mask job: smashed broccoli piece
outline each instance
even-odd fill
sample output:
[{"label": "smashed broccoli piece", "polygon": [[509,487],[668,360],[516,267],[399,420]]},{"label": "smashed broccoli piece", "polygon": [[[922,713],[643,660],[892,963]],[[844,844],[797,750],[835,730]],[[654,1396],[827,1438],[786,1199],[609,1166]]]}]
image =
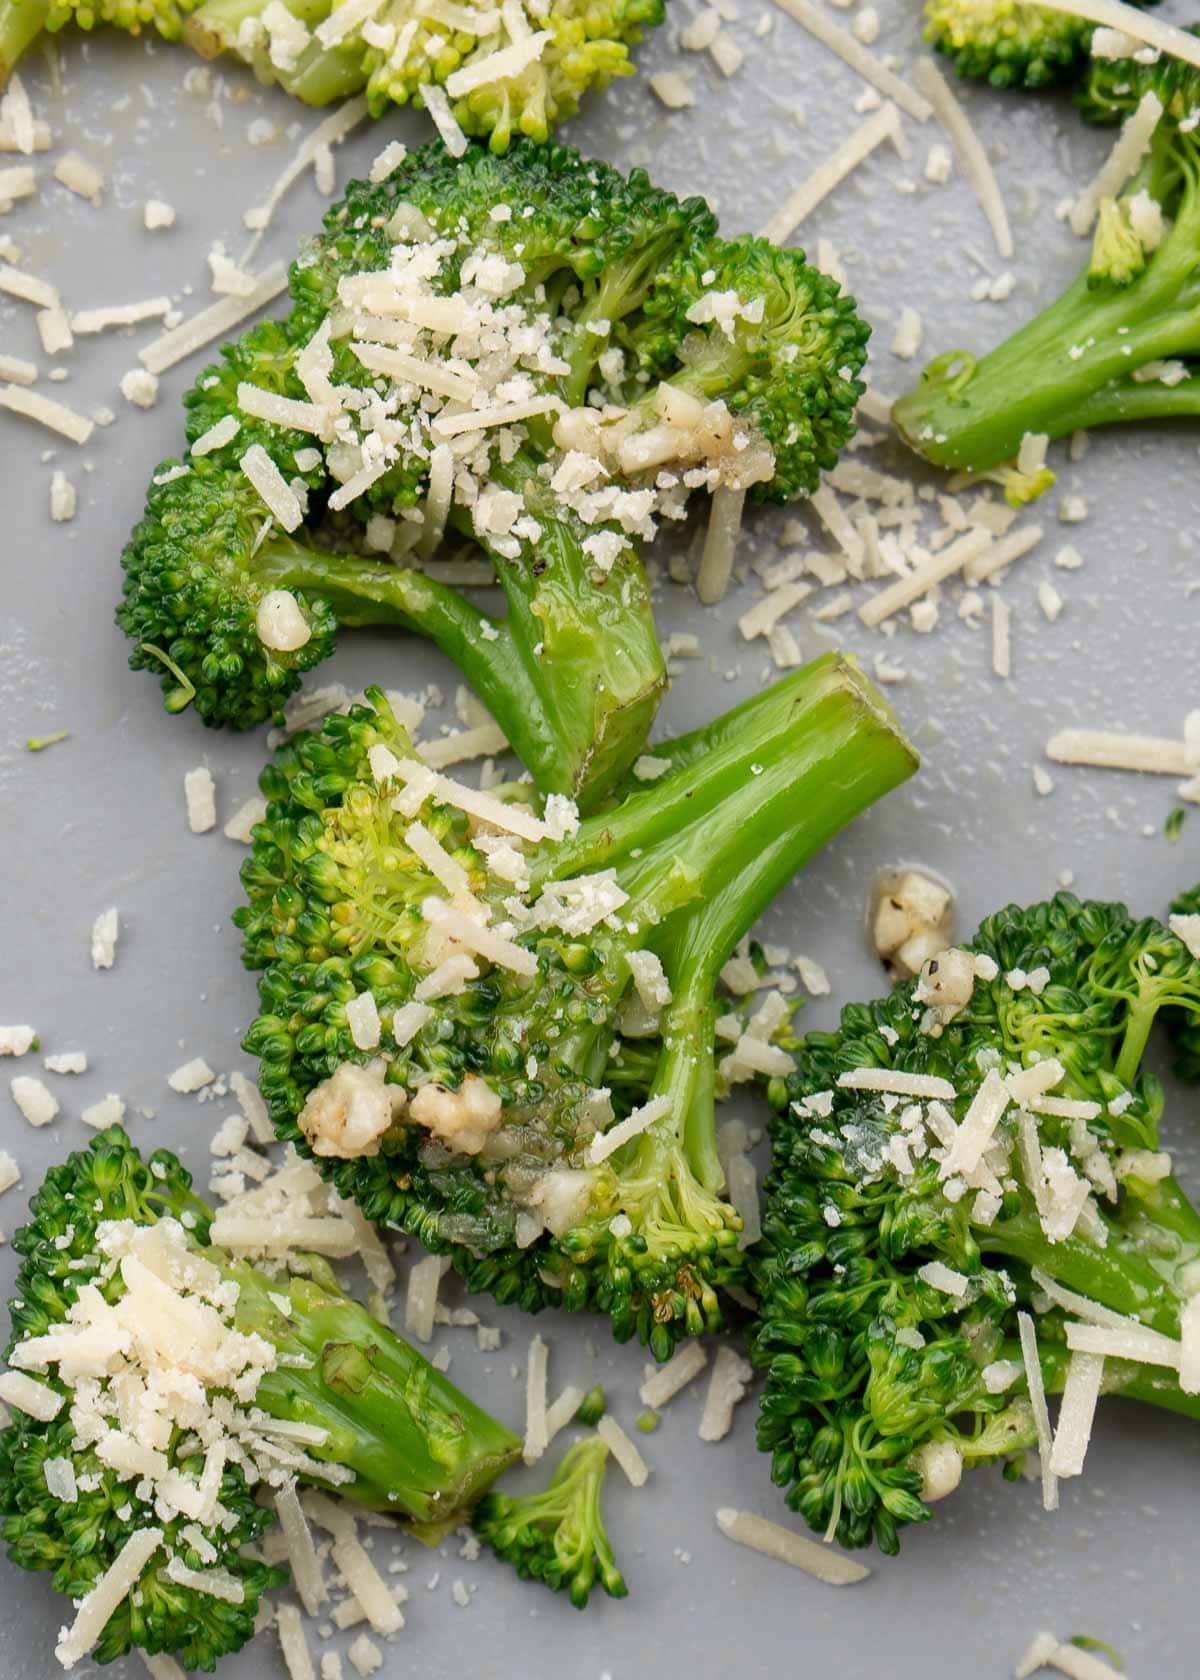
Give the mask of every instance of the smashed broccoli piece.
[{"label": "smashed broccoli piece", "polygon": [[[1177,1055],[1175,1067],[1177,1075],[1191,1083],[1200,1082],[1200,1026],[1184,1012],[1169,1013],[1169,1021]],[[1170,906],[1171,916],[1200,916],[1200,885],[1180,895]]]},{"label": "smashed broccoli piece", "polygon": [[472,1519],[475,1532],[502,1558],[513,1564],[521,1578],[538,1580],[555,1590],[566,1590],[574,1606],[583,1609],[597,1580],[611,1598],[627,1597],[628,1588],[614,1556],[603,1520],[602,1491],[609,1453],[608,1443],[593,1433],[568,1448],[546,1488],[531,1495],[515,1495],[494,1490],[483,1496]]},{"label": "smashed broccoli piece", "polygon": [[[292,268],[290,317],[251,329],[187,397],[190,465],[164,464],[124,557],[125,601],[118,620],[136,645],[131,663],[160,674],[170,710],[192,702],[206,721],[249,726],[273,714],[332,647],[336,624],[398,623],[430,633],[477,687],[543,791],[603,798],[640,753],[666,679],[638,548],[663,519],[679,521],[694,490],[783,501],[810,492],[851,432],[867,333],[848,298],[798,254],[752,239],[722,241],[702,200],[682,200],[567,149],[518,143],[501,159],[475,147],[456,161],[439,144],[414,153],[382,183],[354,183]],[[446,532],[482,546],[507,597],[507,617],[496,624],[436,583],[436,556]],[[306,509],[297,529],[281,532],[239,466],[250,449],[261,450]],[[264,592],[279,589],[296,595],[309,632],[299,648],[265,649],[257,618]],[[386,562],[354,558],[364,548],[424,570],[428,584]],[[475,429],[472,408],[515,417]]]},{"label": "smashed broccoli piece", "polygon": [[22,57],[44,32],[56,33],[72,24],[88,32],[98,26],[113,26],[135,36],[151,28],[163,39],[174,41],[182,36],[185,18],[195,0],[0,0],[0,92]]},{"label": "smashed broccoli piece", "polygon": [[[1187,1200],[1158,1144],[1163,1091],[1141,1063],[1151,1025],[1164,1008],[1200,1022],[1200,965],[1158,921],[1135,921],[1120,904],[1084,903],[1064,893],[1027,909],[1011,907],[985,920],[971,946],[930,960],[921,976],[877,1002],[847,1006],[837,1032],[809,1034],[802,1043],[796,1075],[773,1087],[772,1164],[765,1188],[764,1235],[752,1263],[761,1316],[753,1332],[753,1357],[766,1374],[757,1436],[789,1505],[832,1540],[896,1552],[902,1526],[931,1518],[930,1502],[954,1488],[964,1467],[1006,1460],[1038,1442],[1019,1341],[1019,1313],[1031,1314],[1045,1391],[1059,1394],[1067,1379],[1071,1323],[1105,1309],[1177,1340],[1200,1235],[1200,1216]],[[1200,1418],[1200,1396],[1183,1390],[1177,1371],[1107,1358],[1103,1390]],[[945,1081],[941,1097],[881,1094],[870,1082],[884,1071]]]},{"label": "smashed broccoli piece", "polygon": [[979,359],[963,349],[938,356],[926,369],[918,386],[896,402],[892,416],[905,442],[936,465],[980,472],[1014,459],[1026,434],[1063,435],[1105,424],[1193,416],[1200,410],[1200,380],[1195,371],[1191,319],[1194,254],[1200,235],[1200,139],[1190,119],[1200,100],[1200,71],[1165,56],[1155,63],[1093,60],[1077,100],[1089,121],[1112,124],[1125,120],[1149,92],[1157,95],[1164,109],[1141,167],[1116,198],[1100,201],[1090,263],[1059,298],[1004,343]]},{"label": "smashed broccoli piece", "polygon": [[[721,1324],[720,1286],[743,1272],[739,1216],[723,1196],[715,1136],[714,1026],[718,972],[738,940],[800,865],[857,813],[913,772],[915,759],[884,702],[849,661],[829,655],[667,749],[671,770],[579,824],[561,800],[528,804],[529,789],[509,789],[508,835],[462,807],[463,793],[427,776],[381,693],[284,747],[260,779],[269,806],[242,874],[247,903],[236,912],[246,965],[260,971],[260,1013],[243,1042],[262,1061],[260,1083],[279,1135],[297,1144],[374,1221],[407,1231],[452,1260],[472,1288],[533,1311],[552,1304],[607,1313],[620,1340],[635,1335],[665,1359],[678,1339]],[[382,1026],[365,1049],[349,1031],[347,1006],[368,990]],[[625,1030],[637,1036],[640,1076],[632,1094],[619,1079]],[[609,1154],[592,1146],[634,1110],[644,1126]]]},{"label": "smashed broccoli piece", "polygon": [[456,121],[465,133],[485,141],[494,152],[503,153],[519,136],[544,143],[557,125],[575,114],[583,97],[633,73],[631,50],[665,15],[664,0],[556,0],[555,6],[539,8],[513,0],[499,12],[442,0],[416,7],[408,0],[385,0],[366,20],[350,0],[284,0],[301,31],[284,29],[262,0],[205,0],[189,21],[185,38],[207,59],[226,51],[246,59],[262,82],[277,83],[309,104],[320,106],[364,90],[373,116],[381,116],[392,104],[425,107],[427,87],[444,90]]},{"label": "smashed broccoli piece", "polygon": [[[263,1272],[210,1242],[211,1211],[193,1192],[188,1171],[166,1150],[144,1160],[120,1128],[112,1127],[47,1174],[12,1245],[21,1256],[5,1360],[59,1397],[59,1410],[48,1421],[21,1410],[0,1433],[0,1530],[15,1564],[51,1574],[55,1589],[80,1602],[138,1534],[156,1534],[136,1587],[113,1610],[93,1644],[98,1662],[111,1661],[131,1649],[177,1655],[186,1668],[208,1669],[252,1636],[261,1595],[287,1578],[248,1552],[275,1517],[255,1492],[296,1478],[407,1520],[418,1537],[435,1541],[467,1518],[483,1491],[519,1455],[519,1441],[341,1289],[325,1261],[292,1254],[290,1272]],[[65,1666],[94,1648],[70,1630],[58,1647]],[[189,1571],[222,1584],[218,1595],[188,1582]]]}]

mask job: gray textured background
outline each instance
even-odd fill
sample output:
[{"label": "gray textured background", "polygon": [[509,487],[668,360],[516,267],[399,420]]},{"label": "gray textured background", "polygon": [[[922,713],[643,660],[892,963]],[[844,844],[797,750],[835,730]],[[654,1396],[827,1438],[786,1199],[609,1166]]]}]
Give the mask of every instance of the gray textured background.
[{"label": "gray textured background", "polygon": [[[0,840],[4,862],[0,1019],[34,1022],[48,1052],[84,1047],[93,1065],[84,1078],[52,1080],[64,1111],[46,1132],[31,1133],[0,1088],[1,1141],[19,1156],[30,1188],[52,1158],[86,1139],[77,1112],[109,1090],[157,1115],[130,1121],[139,1142],[180,1146],[202,1176],[216,1109],[170,1093],[164,1076],[186,1056],[203,1053],[217,1069],[249,1066],[237,1047],[254,1002],[228,921],[242,848],[186,829],[181,776],[201,760],[217,775],[221,820],[252,790],[264,740],[207,733],[193,717],[165,718],[149,679],[128,674],[112,617],[119,550],[154,462],[180,445],[178,400],[200,359],[167,375],[157,411],[130,411],[115,388],[146,334],[84,342],[56,394],[86,409],[109,402],[119,419],[81,451],[63,444],[53,456],[81,486],[79,519],[59,528],[48,522],[49,437],[1,414]],[[645,1448],[655,1474],[640,1494],[612,1478],[610,1523],[633,1590],[626,1604],[595,1603],[585,1617],[489,1563],[431,1559],[410,1546],[408,1627],[388,1651],[384,1674],[634,1680],[685,1670],[692,1677],[838,1674],[844,1680],[1001,1680],[1038,1626],[1107,1637],[1139,1680],[1176,1680],[1195,1672],[1194,1569],[1200,1436],[1185,1423],[1103,1407],[1084,1479],[1064,1485],[1061,1513],[1044,1516],[1036,1491],[981,1472],[861,1588],[840,1594],[728,1545],[711,1518],[724,1503],[785,1515],[753,1443],[750,1404],[720,1447],[697,1442],[700,1385],[674,1402]],[[876,990],[879,976],[859,934],[864,893],[878,866],[915,857],[943,871],[959,890],[962,929],[1004,901],[1047,893],[1069,867],[1084,890],[1156,911],[1198,872],[1199,812],[1173,848],[1161,836],[1174,796],[1170,781],[1062,770],[1049,800],[1034,796],[1030,771],[1050,730],[1071,722],[1175,733],[1195,693],[1195,432],[1096,440],[1081,467],[1063,467],[1060,489],[1087,493],[1090,521],[1049,537],[1005,588],[1014,610],[1014,677],[1006,686],[990,676],[988,632],[951,621],[925,639],[903,628],[886,650],[912,673],[892,694],[925,755],[924,773],[822,856],[772,913],[767,931],[826,963],[835,987],[805,1018],[825,1025],[839,1001]],[[111,186],[100,211],[47,182],[40,199],[0,221],[75,308],[170,291],[188,312],[207,300],[204,254],[214,237],[241,251],[240,217],[281,169],[293,141],[252,149],[245,129],[259,115],[307,129],[315,118],[235,71],[220,84],[215,107],[183,90],[184,50],[120,41],[64,44],[60,93],[39,63],[27,78],[57,137],[105,163]],[[1018,241],[1017,289],[1007,305],[971,303],[972,247],[999,272],[986,227],[963,183],[928,188],[920,174],[935,129],[906,124],[916,152],[907,166],[881,153],[813,217],[805,236],[832,236],[878,337],[872,382],[897,393],[913,371],[886,352],[900,305],[913,302],[926,318],[926,351],[995,340],[1062,285],[1083,250],[1051,213],[1058,197],[1092,170],[1109,141],[1080,129],[1067,106],[978,95],[970,107],[996,161]],[[649,164],[662,185],[712,193],[730,230],[756,226],[854,124],[858,80],[768,5],[741,0],[746,67],[731,83],[692,58],[699,108],[668,117],[639,77],[591,108],[569,137],[616,162]],[[658,602],[663,627],[698,631],[706,657],[687,666],[664,708],[664,727],[695,721],[762,682],[764,657],[737,640],[735,618],[758,592],[738,589],[716,613],[666,584]],[[0,1673],[8,1680],[47,1680],[60,1610],[44,1582],[0,1565]],[[552,1385],[605,1379],[632,1428],[642,1354],[606,1344],[601,1326],[548,1318]],[[511,1421],[521,1416],[520,1362],[531,1326],[481,1303],[483,1317],[506,1327],[500,1355],[478,1355],[469,1332],[450,1332],[454,1377]],[[425,646],[363,635],[347,639],[328,677],[414,688],[453,676]],[[310,180],[285,201],[265,253],[286,256],[320,211]],[[341,180],[391,137],[424,138],[423,118],[398,115],[338,152]],[[115,971],[92,973],[87,935],[95,913],[116,901],[123,932]],[[913,0],[883,0],[880,51],[916,51]],[[43,361],[27,307],[0,302],[0,348]],[[270,1637],[222,1668],[227,1680],[264,1680],[283,1671]],[[672,25],[642,51],[643,70],[677,66],[678,0]],[[180,209],[174,232],[142,232],[139,205],[156,194]],[[1043,622],[1034,595],[1040,577],[1052,575],[1069,603],[1057,626]],[[21,752],[23,738],[62,726],[71,741],[37,757]],[[1053,573],[1052,552],[1069,537],[1086,556],[1081,573]],[[1167,1126],[1186,1163],[1194,1105],[1179,1104]],[[870,656],[885,645],[843,620],[844,642]],[[447,1597],[458,1574],[478,1588],[468,1610]],[[20,1190],[0,1203],[0,1223],[18,1222]],[[806,652],[831,639],[799,619]],[[761,41],[751,27],[766,10],[775,32]],[[0,1284],[9,1285],[13,1255],[0,1250]]]}]

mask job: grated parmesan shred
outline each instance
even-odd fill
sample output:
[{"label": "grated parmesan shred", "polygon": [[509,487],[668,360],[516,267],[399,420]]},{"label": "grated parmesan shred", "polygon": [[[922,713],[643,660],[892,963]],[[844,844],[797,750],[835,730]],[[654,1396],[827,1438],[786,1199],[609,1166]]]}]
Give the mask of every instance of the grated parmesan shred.
[{"label": "grated parmesan shred", "polygon": [[809,0],[775,0],[776,4],[859,75],[918,122],[925,122],[934,113],[930,102],[866,49],[854,36],[832,20],[823,10]]},{"label": "grated parmesan shred", "polygon": [[1050,1460],[1050,1470],[1057,1479],[1081,1475],[1092,1430],[1105,1365],[1104,1356],[1075,1351],[1069,1363]]},{"label": "grated parmesan shred", "polygon": [[925,58],[918,63],[913,73],[913,78],[949,138],[965,178],[974,193],[989,224],[1000,257],[1007,259],[1013,256],[1014,246],[1005,206],[988,157],[963,108],[931,59]]},{"label": "grated parmesan shred", "polygon": [[1044,1510],[1057,1511],[1059,1502],[1057,1479],[1051,1467],[1053,1440],[1037,1345],[1035,1325],[1032,1318],[1027,1312],[1018,1312],[1018,1326],[1021,1350],[1029,1397],[1038,1439],[1041,1470]]},{"label": "grated parmesan shred", "polygon": [[615,1461],[624,1473],[632,1486],[638,1488],[644,1486],[650,1474],[650,1469],[639,1450],[612,1415],[607,1414],[599,1420],[596,1432],[607,1444]]},{"label": "grated parmesan shred", "polygon": [[158,376],[218,338],[223,338],[284,291],[287,284],[287,272],[284,264],[277,262],[272,264],[257,277],[254,291],[244,296],[222,298],[178,326],[169,330],[139,352],[139,359],[149,372]]},{"label": "grated parmesan shred", "polygon": [[832,192],[882,144],[889,140],[895,145],[901,132],[899,113],[894,103],[888,102],[849,135],[806,180],[793,190],[763,226],[760,236],[778,244],[784,244],[815,208]]},{"label": "grated parmesan shred", "polygon": [[867,1567],[821,1543],[752,1513],[723,1507],[716,1512],[717,1524],[723,1534],[740,1545],[798,1569],[830,1585],[843,1586],[856,1584],[868,1578],[872,1572]]},{"label": "grated parmesan shred", "polygon": [[731,1347],[723,1345],[718,1348],[708,1386],[698,1432],[701,1440],[708,1443],[715,1443],[725,1438],[731,1431],[735,1407],[744,1398],[753,1373],[750,1364]]},{"label": "grated parmesan shred", "polygon": [[80,1602],[72,1626],[61,1633],[55,1649],[55,1656],[64,1669],[70,1669],[94,1648],[114,1612],[135,1587],[148,1563],[163,1542],[163,1530],[148,1527],[132,1535],[107,1570]]},{"label": "grated parmesan shred", "polygon": [[639,1397],[643,1405],[655,1409],[663,1407],[704,1370],[707,1364],[707,1353],[699,1342],[691,1342],[680,1347],[668,1362],[657,1369],[642,1384],[639,1390]]}]

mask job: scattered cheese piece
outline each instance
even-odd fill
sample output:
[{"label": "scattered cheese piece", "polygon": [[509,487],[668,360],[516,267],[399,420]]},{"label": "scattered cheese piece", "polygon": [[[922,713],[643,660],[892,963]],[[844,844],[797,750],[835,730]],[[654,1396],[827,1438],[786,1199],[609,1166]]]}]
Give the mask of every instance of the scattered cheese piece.
[{"label": "scattered cheese piece", "polygon": [[949,138],[967,183],[971,187],[990,226],[1000,257],[1007,259],[1014,255],[1014,247],[1006,210],[995,175],[985,150],[966,113],[931,58],[922,58],[915,67],[913,77]]},{"label": "scattered cheese piece", "polygon": [[204,347],[215,339],[228,337],[235,328],[281,294],[287,286],[287,271],[284,264],[278,262],[271,265],[256,280],[255,290],[247,295],[220,299],[177,327],[173,328],[139,352],[139,359],[149,372],[159,375]]},{"label": "scattered cheese piece", "polygon": [[61,156],[54,168],[54,178],[73,193],[87,200],[98,207],[102,200],[106,176],[97,166],[77,152],[69,151]]},{"label": "scattered cheese piece", "polygon": [[900,131],[899,114],[894,103],[887,103],[851,133],[814,173],[791,192],[762,228],[761,236],[777,244],[784,244],[814,209],[884,141],[890,140],[895,144]]},{"label": "scattered cheese piece", "polygon": [[834,1551],[828,1546],[754,1514],[723,1507],[716,1512],[717,1525],[728,1538],[750,1549],[799,1569],[830,1585],[841,1586],[856,1584],[870,1577],[871,1571],[856,1560]]},{"label": "scattered cheese piece", "polygon": [[178,1067],[168,1078],[167,1082],[171,1089],[181,1094],[192,1094],[213,1082],[216,1075],[203,1057],[195,1057]]},{"label": "scattered cheese piece", "polygon": [[649,1467],[634,1443],[611,1414],[604,1414],[597,1426],[597,1434],[607,1443],[615,1461],[625,1474],[632,1486],[639,1488],[644,1485],[650,1474]]},{"label": "scattered cheese piece", "polygon": [[931,104],[864,47],[854,36],[833,21],[811,0],[776,0],[776,4],[859,75],[918,122],[925,122],[934,112]]},{"label": "scattered cheese piece", "polygon": [[10,1088],[13,1099],[23,1116],[32,1127],[39,1128],[53,1120],[59,1112],[59,1103],[43,1082],[29,1075],[19,1075],[10,1082]]},{"label": "scattered cheese piece", "polygon": [[697,1377],[707,1364],[707,1354],[700,1342],[689,1342],[677,1350],[670,1360],[643,1382],[639,1390],[639,1398],[644,1406],[657,1409],[667,1404],[672,1398]]},{"label": "scattered cheese piece", "polygon": [[198,766],[188,771],[184,777],[184,786],[188,825],[191,832],[198,834],[211,830],[216,824],[215,785],[211,771],[206,766]]}]

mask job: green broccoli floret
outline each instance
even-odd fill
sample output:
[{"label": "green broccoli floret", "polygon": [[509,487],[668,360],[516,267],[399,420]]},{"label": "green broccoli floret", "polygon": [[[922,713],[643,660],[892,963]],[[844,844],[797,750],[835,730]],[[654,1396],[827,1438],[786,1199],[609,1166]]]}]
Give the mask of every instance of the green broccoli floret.
[{"label": "green broccoli floret", "polygon": [[602,1385],[596,1383],[584,1396],[575,1415],[575,1420],[580,1424],[587,1427],[594,1427],[605,1414],[607,1407],[605,1392]]},{"label": "green broccoli floret", "polygon": [[1024,0],[925,0],[925,40],[952,59],[955,71],[962,77],[983,80],[997,88],[1043,89],[1074,78],[1086,63],[1092,23]]},{"label": "green broccoli floret", "polygon": [[502,1558],[513,1564],[521,1578],[539,1580],[554,1590],[566,1590],[576,1608],[584,1609],[597,1579],[609,1597],[627,1597],[628,1588],[614,1556],[603,1520],[602,1492],[609,1452],[607,1442],[592,1434],[570,1446],[546,1487],[533,1495],[513,1495],[492,1490],[478,1503],[472,1525],[479,1537]]},{"label": "green broccoli floret", "polygon": [[[1178,1341],[1200,1221],[1158,1149],[1162,1088],[1140,1064],[1153,1019],[1166,1007],[1200,1020],[1200,965],[1158,921],[1134,921],[1120,904],[1085,903],[1061,893],[1048,903],[1001,911],[984,922],[971,946],[932,959],[920,976],[876,1003],[847,1006],[838,1031],[804,1038],[795,1075],[776,1095],[771,1122],[773,1161],[765,1189],[764,1235],[752,1262],[761,1315],[753,1336],[753,1358],[767,1372],[757,1435],[790,1506],[831,1539],[896,1551],[902,1525],[930,1518],[929,1502],[952,1490],[963,1468],[1005,1459],[1038,1441],[1020,1343],[1020,1315],[1030,1314],[1045,1391],[1059,1394],[1068,1380],[1074,1321],[1115,1314]],[[1107,1358],[1103,1390],[1200,1418],[1200,1396],[1184,1391],[1177,1371]]]},{"label": "green broccoli floret", "polygon": [[[652,784],[637,784],[619,804],[579,823],[564,802],[512,803],[499,828],[470,796],[427,776],[381,694],[284,747],[260,779],[269,806],[242,874],[248,903],[236,912],[246,964],[260,971],[260,1013],[244,1042],[262,1060],[261,1085],[279,1135],[296,1143],[372,1220],[407,1231],[451,1258],[473,1289],[533,1311],[552,1304],[607,1313],[620,1340],[635,1335],[665,1358],[677,1339],[720,1324],[719,1286],[742,1272],[738,1214],[724,1199],[715,1139],[713,1047],[717,973],[736,942],[800,865],[851,818],[912,772],[916,761],[885,704],[849,662],[830,655],[665,751],[674,767]],[[656,1041],[653,1066],[631,1103],[617,1075],[626,1027]],[[370,991],[381,1031],[353,1035],[347,1006]],[[615,1150],[600,1135],[633,1110],[639,1117]]]},{"label": "green broccoli floret", "polygon": [[[1183,1012],[1169,1013],[1169,1021],[1177,1054],[1175,1069],[1179,1076],[1191,1083],[1200,1082],[1200,1026]],[[1170,906],[1171,916],[1200,916],[1200,884],[1181,894]]]},{"label": "green broccoli floret", "polygon": [[136,36],[150,28],[166,40],[178,40],[183,33],[184,19],[195,0],[0,0],[0,92],[20,59],[44,31],[55,33],[72,24],[88,31],[98,26],[114,26]]},{"label": "green broccoli floret", "polygon": [[1078,99],[1086,118],[1112,124],[1129,116],[1147,93],[1157,95],[1164,109],[1140,168],[1117,199],[1100,204],[1091,261],[1061,296],[999,347],[978,359],[965,350],[946,352],[928,365],[918,386],[894,404],[893,419],[906,443],[937,465],[981,472],[1015,458],[1025,434],[1061,435],[1110,423],[1193,416],[1200,410],[1200,380],[1195,371],[1191,323],[1193,258],[1200,235],[1200,136],[1190,118],[1200,101],[1200,70],[1165,56],[1150,66],[1130,60],[1092,62]]},{"label": "green broccoli floret", "polygon": [[[417,1536],[435,1541],[467,1518],[481,1494],[520,1452],[518,1440],[343,1291],[323,1260],[292,1254],[289,1271],[267,1274],[212,1243],[210,1210],[193,1194],[189,1173],[165,1150],[145,1160],[115,1126],[48,1173],[12,1243],[21,1255],[6,1362],[55,1398],[17,1415],[0,1433],[0,1508],[4,1541],[19,1567],[52,1572],[55,1588],[85,1606],[58,1648],[65,1667],[90,1651],[103,1663],[132,1649],[176,1654],[187,1668],[207,1669],[252,1636],[261,1594],[286,1578],[247,1552],[275,1517],[255,1492],[296,1478],[407,1520]],[[136,1592],[122,1597],[100,1627],[92,1626],[85,1597],[130,1545],[140,1562]]]},{"label": "green broccoli floret", "polygon": [[[415,584],[381,599],[389,567],[315,558],[310,551],[366,546],[429,568],[445,529],[481,544],[494,563],[509,611],[496,625],[428,580],[434,636],[481,692],[543,791],[602,798],[640,753],[666,678],[638,547],[662,519],[682,520],[690,489],[784,501],[813,489],[852,429],[866,334],[849,300],[798,254],[756,240],[720,241],[706,205],[657,191],[639,171],[627,177],[564,148],[519,143],[502,159],[475,148],[456,161],[440,146],[422,148],[382,183],[355,183],[293,267],[291,317],[255,328],[202,376],[187,401],[191,465],[157,474],[146,519],[125,551],[126,601],[118,619],[137,645],[133,663],[159,671],[172,708],[193,697],[206,721],[251,725],[273,712],[331,647],[334,622],[422,623]],[[301,590],[311,633],[303,647],[281,655],[264,649],[256,615],[264,589]],[[238,465],[253,448],[305,502],[304,526],[283,537]],[[472,410],[514,416],[510,424],[473,427]]]},{"label": "green broccoli floret", "polygon": [[276,82],[311,105],[323,105],[364,89],[373,115],[380,116],[391,104],[425,106],[425,88],[444,90],[460,128],[502,153],[518,136],[544,143],[555,126],[575,114],[583,97],[633,73],[631,50],[665,16],[664,0],[561,0],[547,9],[519,3],[499,16],[446,0],[429,7],[415,7],[410,0],[384,0],[365,23],[347,0],[286,0],[287,9],[306,31],[290,46],[285,33],[263,21],[264,0],[206,0],[187,24],[186,38],[205,58],[229,51],[248,61],[263,82]]}]

